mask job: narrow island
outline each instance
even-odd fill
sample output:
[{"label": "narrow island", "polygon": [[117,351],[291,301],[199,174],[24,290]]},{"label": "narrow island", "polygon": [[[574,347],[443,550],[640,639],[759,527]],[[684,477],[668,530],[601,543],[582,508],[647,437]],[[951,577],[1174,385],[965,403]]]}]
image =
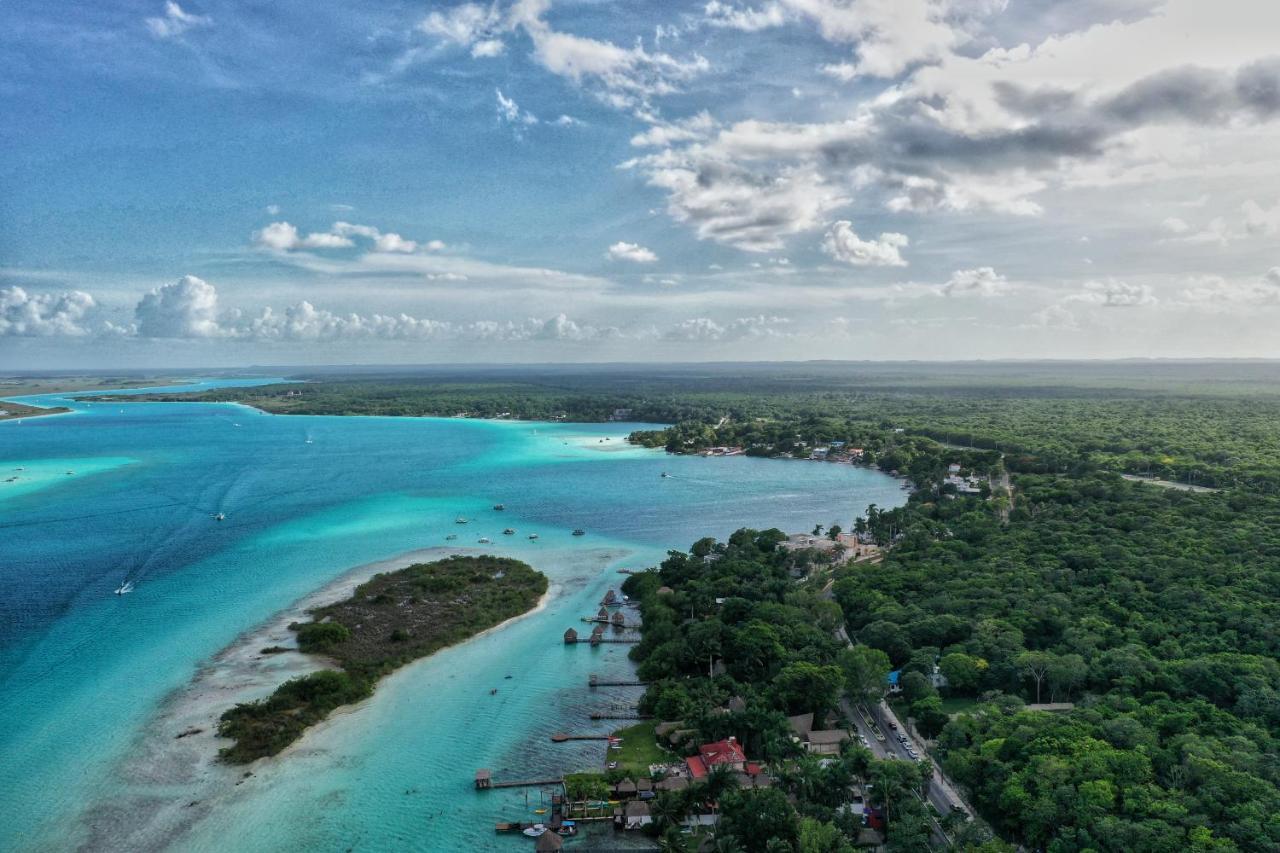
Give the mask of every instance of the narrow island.
[{"label": "narrow island", "polygon": [[519,560],[489,556],[453,556],[378,575],[356,588],[350,599],[313,610],[313,621],[293,624],[300,652],[323,656],[335,662],[337,669],[328,669],[290,680],[265,699],[236,705],[221,716],[217,733],[236,742],[219,753],[223,761],[240,765],[281,751],[335,709],[368,697],[380,679],[398,668],[532,610],[548,590],[547,577]]},{"label": "narrow island", "polygon": [[72,410],[66,407],[36,407],[12,402],[0,401],[0,420],[9,420],[66,413]]}]

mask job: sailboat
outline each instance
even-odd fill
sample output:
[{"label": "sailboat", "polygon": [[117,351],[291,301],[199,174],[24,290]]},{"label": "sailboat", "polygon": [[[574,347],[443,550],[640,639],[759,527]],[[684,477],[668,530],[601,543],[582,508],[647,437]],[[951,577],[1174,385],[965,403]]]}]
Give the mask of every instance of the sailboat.
[{"label": "sailboat", "polygon": [[115,591],[115,595],[124,595],[130,593],[134,590],[134,585],[132,581],[125,581]]}]

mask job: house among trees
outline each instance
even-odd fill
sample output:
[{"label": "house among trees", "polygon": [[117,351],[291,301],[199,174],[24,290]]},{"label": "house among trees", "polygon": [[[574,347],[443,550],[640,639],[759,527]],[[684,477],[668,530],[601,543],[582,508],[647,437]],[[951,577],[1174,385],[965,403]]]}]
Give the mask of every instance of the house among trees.
[{"label": "house among trees", "polygon": [[724,765],[735,771],[745,771],[747,760],[744,752],[734,736],[727,739],[698,746],[699,754],[686,759],[686,765],[691,778],[698,780],[705,778],[713,767]]},{"label": "house among trees", "polygon": [[839,728],[833,730],[822,730],[810,731],[805,738],[806,748],[811,753],[822,755],[839,755],[841,744],[850,739],[848,732]]}]

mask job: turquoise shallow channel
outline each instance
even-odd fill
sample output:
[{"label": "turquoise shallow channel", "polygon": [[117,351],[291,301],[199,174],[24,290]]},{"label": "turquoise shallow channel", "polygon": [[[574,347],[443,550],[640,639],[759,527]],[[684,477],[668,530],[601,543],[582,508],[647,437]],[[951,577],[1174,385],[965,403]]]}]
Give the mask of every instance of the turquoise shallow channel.
[{"label": "turquoise shallow channel", "polygon": [[[896,506],[906,494],[884,474],[849,466],[756,459],[674,457],[624,444],[635,424],[576,425],[443,419],[273,416],[232,404],[119,403],[106,393],[87,403],[62,395],[16,398],[25,404],[72,407],[72,413],[0,423],[0,792],[0,850],[528,850],[528,839],[494,835],[494,821],[531,819],[540,792],[472,790],[474,769],[488,766],[500,777],[546,777],[602,766],[600,743],[551,744],[551,733],[608,731],[588,714],[634,703],[635,689],[587,690],[588,674],[627,674],[626,646],[564,646],[560,637],[622,580],[619,568],[642,568],[708,534],[723,537],[742,526],[807,530],[817,523],[846,523],[870,504]],[[234,701],[261,696],[308,663],[297,654],[260,656],[260,646],[289,637],[283,626],[300,601],[322,590],[334,596],[374,570],[453,553],[502,553],[528,562],[551,577],[551,592],[541,610],[401,670],[383,682],[372,699],[337,714],[281,756],[238,769],[213,763],[212,720]],[[568,845],[584,851],[614,838],[587,834]],[[190,389],[277,380],[195,382]],[[113,594],[127,580],[134,592]]]}]

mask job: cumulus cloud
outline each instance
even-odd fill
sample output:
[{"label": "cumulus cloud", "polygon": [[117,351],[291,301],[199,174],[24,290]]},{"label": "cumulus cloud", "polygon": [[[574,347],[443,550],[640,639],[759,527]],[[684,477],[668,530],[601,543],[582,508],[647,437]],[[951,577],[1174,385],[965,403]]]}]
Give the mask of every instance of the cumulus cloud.
[{"label": "cumulus cloud", "polygon": [[259,247],[278,251],[290,251],[309,248],[340,248],[353,246],[353,242],[348,238],[335,233],[315,232],[302,236],[294,225],[284,221],[271,223],[253,234],[254,243]]},{"label": "cumulus cloud", "polygon": [[176,282],[158,287],[143,296],[134,309],[138,336],[150,338],[213,338],[221,334],[218,322],[218,299],[216,289],[202,279],[187,274]]},{"label": "cumulus cloud", "polygon": [[253,234],[254,244],[261,248],[282,252],[288,252],[304,249],[323,249],[346,248],[354,246],[356,237],[371,241],[374,253],[411,254],[421,249],[428,251],[440,251],[447,247],[442,241],[433,240],[423,244],[403,237],[396,232],[383,232],[376,227],[340,221],[334,223],[328,232],[312,232],[304,236],[300,234],[296,226],[284,221],[271,223]]},{"label": "cumulus cloud", "polygon": [[1006,277],[998,273],[990,266],[955,271],[946,283],[942,284],[941,291],[945,296],[961,296],[970,295],[982,297],[991,297],[1004,294],[1011,288]]},{"label": "cumulus cloud", "polygon": [[85,323],[86,316],[97,306],[91,294],[76,290],[59,293],[29,293],[19,286],[0,289],[0,337],[43,337],[62,336],[81,337],[89,334],[90,330]]},{"label": "cumulus cloud", "polygon": [[161,16],[146,18],[144,22],[151,35],[158,39],[168,39],[178,37],[192,29],[212,25],[211,17],[186,12],[175,0],[167,0],[164,6],[164,10]]},{"label": "cumulus cloud", "polygon": [[[826,219],[814,210],[832,211],[856,198],[877,201],[893,212],[986,211],[1034,217],[1043,211],[1042,192],[1077,181],[1107,184],[1121,164],[1139,165],[1162,156],[1153,131],[1171,127],[1248,127],[1280,117],[1280,60],[1261,32],[1280,23],[1280,13],[1240,0],[1224,0],[1226,8],[1210,10],[1197,0],[1165,0],[1159,13],[1044,39],[1040,44],[959,53],[956,48],[967,39],[964,22],[1001,4],[892,0],[847,3],[834,0],[779,0],[775,3],[718,3],[709,10],[715,25],[750,28],[769,17],[750,14],[782,9],[790,20],[810,20],[828,40],[852,44],[855,59],[830,65],[827,73],[846,78],[885,73],[896,79],[878,95],[854,101],[843,116],[814,122],[745,120],[693,134],[668,121],[636,142],[662,149],[623,164],[646,173],[651,184],[667,191],[669,214],[695,228],[699,236],[745,247],[781,244],[791,235],[816,228]],[[1196,55],[1213,57],[1205,67],[1189,65],[1184,33],[1207,33]],[[1242,40],[1237,27],[1211,29],[1223,18],[1253,21],[1248,37]],[[735,227],[747,222],[749,237],[739,241]],[[1256,227],[1267,227],[1258,210],[1250,210]]]},{"label": "cumulus cloud", "polygon": [[1085,283],[1083,291],[1068,298],[1070,301],[1112,308],[1124,308],[1153,305],[1158,301],[1149,285],[1143,284],[1132,284],[1116,279],[1109,279],[1101,281],[1090,281]]},{"label": "cumulus cloud", "polygon": [[822,244],[823,251],[836,260],[856,266],[906,266],[907,262],[902,258],[900,250],[909,244],[908,236],[899,233],[887,232],[872,240],[861,240],[848,220],[841,220],[834,223],[827,233]]},{"label": "cumulus cloud", "polygon": [[667,340],[687,343],[731,341],[754,338],[787,336],[791,321],[787,318],[762,315],[737,318],[723,323],[705,317],[691,318],[680,322],[667,329],[661,336]]},{"label": "cumulus cloud", "polygon": [[611,260],[624,260],[636,263],[652,263],[657,261],[658,257],[652,250],[634,243],[620,241],[610,245],[605,256]]}]

